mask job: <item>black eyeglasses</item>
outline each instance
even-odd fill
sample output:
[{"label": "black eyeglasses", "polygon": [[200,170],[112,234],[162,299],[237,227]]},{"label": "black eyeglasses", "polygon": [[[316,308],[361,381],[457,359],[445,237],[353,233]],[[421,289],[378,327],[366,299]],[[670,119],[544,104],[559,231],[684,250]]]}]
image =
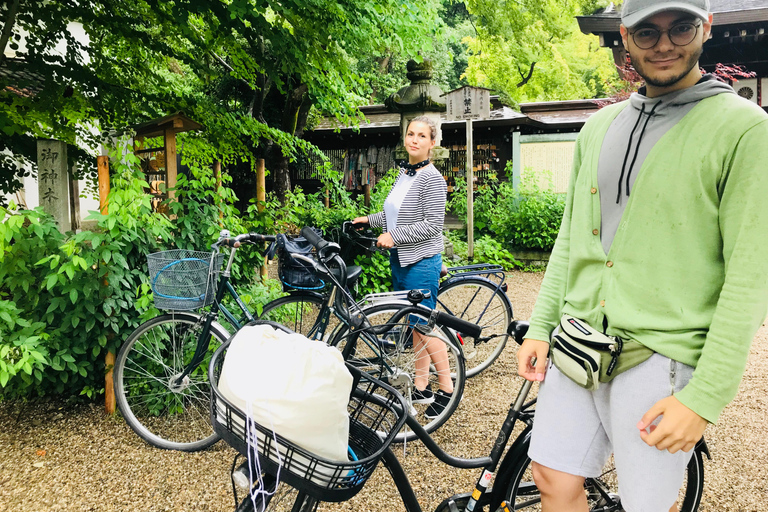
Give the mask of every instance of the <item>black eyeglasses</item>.
[{"label": "black eyeglasses", "polygon": [[646,50],[654,47],[660,39],[663,33],[667,33],[670,40],[675,46],[685,46],[691,43],[695,39],[700,23],[680,23],[667,30],[661,30],[649,27],[636,30],[631,35],[636,46],[640,49]]}]

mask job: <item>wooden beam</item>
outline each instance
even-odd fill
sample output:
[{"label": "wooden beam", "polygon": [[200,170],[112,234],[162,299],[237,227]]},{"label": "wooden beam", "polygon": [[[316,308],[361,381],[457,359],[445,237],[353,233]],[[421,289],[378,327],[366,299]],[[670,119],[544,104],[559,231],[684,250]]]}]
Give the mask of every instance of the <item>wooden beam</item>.
[{"label": "wooden beam", "polygon": [[107,200],[110,189],[109,164],[109,156],[97,156],[98,178],[98,184],[100,204],[100,211],[103,215],[107,215],[108,211],[108,204]]},{"label": "wooden beam", "polygon": [[[256,167],[256,188],[257,210],[261,213],[264,209],[264,203],[266,200],[265,159],[258,159]],[[266,278],[268,274],[267,259],[265,255],[264,264],[261,266],[260,273],[262,280]]]},{"label": "wooden beam", "polygon": [[[109,156],[97,156],[98,180],[98,184],[100,204],[100,210],[103,215],[108,215],[108,202],[107,200],[110,189],[109,166]],[[115,354],[111,352],[107,352],[105,359],[105,367],[106,371],[105,380],[105,409],[108,414],[114,414],[116,407],[116,402],[113,381],[113,368],[115,360]],[[106,287],[107,281],[105,276],[104,284]]]},{"label": "wooden beam", "polygon": [[172,200],[175,195],[175,190],[177,179],[177,164],[176,159],[177,155],[176,144],[176,132],[172,129],[166,129],[164,132],[164,141],[166,172],[166,187],[168,198]]}]

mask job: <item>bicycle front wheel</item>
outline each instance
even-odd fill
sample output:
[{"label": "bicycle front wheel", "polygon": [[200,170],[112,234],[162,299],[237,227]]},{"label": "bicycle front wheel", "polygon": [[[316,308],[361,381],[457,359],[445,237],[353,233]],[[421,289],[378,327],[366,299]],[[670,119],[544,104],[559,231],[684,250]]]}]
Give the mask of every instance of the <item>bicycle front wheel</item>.
[{"label": "bicycle front wheel", "polygon": [[507,340],[506,331],[513,317],[512,305],[504,291],[498,288],[496,284],[486,278],[473,276],[453,279],[445,282],[439,288],[436,308],[483,327],[481,338],[475,341],[465,340],[464,354],[466,359],[467,377],[473,377],[489,367],[497,359],[504,349]]},{"label": "bicycle front wheel", "polygon": [[[373,326],[387,325],[389,330],[377,336],[364,332],[354,336],[346,327],[339,328],[330,343],[343,352],[349,362],[387,382],[405,397],[411,408],[410,412],[428,432],[432,432],[444,424],[457,408],[464,392],[466,374],[461,346],[453,331],[443,326],[435,325],[440,337],[428,337],[428,342],[414,342],[412,323],[418,318],[426,324],[427,318],[417,314],[410,314],[396,322],[391,321],[392,317],[403,308],[403,304],[382,303],[364,308],[363,312]],[[425,403],[414,396],[417,369],[417,362],[421,357],[427,360],[426,376],[433,393],[442,388],[440,380],[450,379],[454,391],[447,400],[440,403]],[[416,439],[416,435],[410,431],[403,431],[396,436],[395,441],[400,442]],[[442,397],[435,396],[435,401]]]},{"label": "bicycle front wheel", "polygon": [[[525,441],[519,453],[520,457],[516,457],[511,479],[508,486],[505,498],[509,504],[511,510],[536,511],[541,511],[541,497],[533,480],[530,466],[531,460],[527,456],[529,441]],[[622,510],[618,490],[618,484],[612,457],[599,478],[587,479],[585,483],[585,490],[590,512],[618,512]],[[680,490],[677,505],[679,512],[696,512],[700,504],[703,490],[703,483],[704,471],[701,451],[695,449],[688,464],[684,482]]]},{"label": "bicycle front wheel", "polygon": [[255,495],[253,499],[247,494],[241,502],[235,512],[310,512],[315,511],[319,502],[305,493],[297,491],[296,489],[282,482],[275,487],[275,478],[265,474],[264,479],[264,485],[270,492],[263,492]]},{"label": "bicycle front wheel", "polygon": [[[177,379],[192,360],[204,322],[199,315],[191,313],[171,313],[156,317],[142,324],[125,340],[117,355],[114,368],[114,385],[117,404],[128,425],[150,445],[163,449],[186,451],[198,451],[209,447],[219,439],[210,423],[210,388],[208,376],[208,364],[211,352],[193,371],[179,383]],[[215,322],[211,327],[211,338],[216,347],[230,337],[225,329]]]}]

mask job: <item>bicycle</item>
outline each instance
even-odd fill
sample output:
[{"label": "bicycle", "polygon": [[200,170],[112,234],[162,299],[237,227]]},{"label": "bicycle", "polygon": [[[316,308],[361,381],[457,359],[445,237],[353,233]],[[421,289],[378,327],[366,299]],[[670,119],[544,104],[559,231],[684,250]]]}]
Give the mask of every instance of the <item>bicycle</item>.
[{"label": "bicycle", "polygon": [[[113,372],[116,402],[127,423],[146,442],[158,448],[186,451],[203,450],[219,440],[210,423],[209,412],[210,394],[207,367],[211,342],[220,345],[230,337],[228,330],[218,321],[220,314],[236,329],[255,319],[230,282],[231,269],[236,251],[242,244],[274,241],[275,237],[252,233],[231,237],[225,229],[208,252],[174,250],[148,255],[155,306],[170,311],[143,323],[127,337],[117,354]],[[240,316],[230,311],[221,303],[228,294],[240,310]],[[219,272],[225,256],[218,251],[222,245],[231,248],[224,272]],[[193,310],[209,306],[201,315]]]},{"label": "bicycle", "polygon": [[[411,414],[430,432],[444,424],[456,409],[462,397],[466,378],[462,348],[463,339],[456,335],[457,330],[475,337],[482,332],[476,325],[435,310],[418,305],[425,297],[422,291],[400,294],[397,301],[392,301],[390,294],[385,294],[381,303],[363,305],[355,300],[350,291],[362,271],[359,266],[347,267],[340,255],[340,245],[322,239],[308,228],[303,228],[302,235],[316,250],[317,258],[310,258],[304,253],[293,253],[289,250],[278,259],[282,266],[290,257],[306,263],[308,271],[328,284],[321,293],[311,290],[300,290],[265,305],[258,319],[277,322],[312,339],[323,341],[340,349],[345,358],[361,368],[385,379],[407,398]],[[428,344],[413,343],[413,329],[429,335],[433,343],[443,343],[448,360],[441,371],[429,362],[428,382],[433,389],[441,388],[440,378],[449,373],[453,391],[443,410],[430,409],[430,404],[412,398],[417,376],[417,359],[427,356]],[[398,442],[416,438],[412,432],[396,435]]]},{"label": "bicycle", "polygon": [[[483,327],[483,335],[464,344],[466,377],[473,377],[489,367],[501,354],[506,344],[506,338],[503,334],[513,318],[512,304],[506,294],[507,286],[503,269],[500,265],[477,264],[473,265],[446,268],[446,277],[440,284],[437,299],[437,309]],[[270,320],[285,320],[287,325],[296,332],[307,335],[318,320],[326,294],[331,292],[292,287],[292,283],[282,280],[289,294],[265,305],[260,318]],[[339,232],[332,235],[340,241],[341,257],[345,262],[353,260],[355,255],[382,251],[376,247],[376,237],[368,230],[358,230],[349,222],[345,222]],[[375,294],[361,299],[361,305],[381,303],[385,300],[404,300],[406,295],[396,293],[391,295]],[[363,269],[357,265],[348,266],[349,292],[353,292],[357,281]]]},{"label": "bicycle", "polygon": [[[373,465],[380,459],[390,473],[407,512],[421,512],[421,507],[402,467],[389,446],[394,439],[390,432],[398,426],[401,418],[438,460],[453,467],[465,469],[483,468],[472,492],[453,495],[439,504],[435,512],[541,510],[541,497],[531,476],[528,449],[535,413],[536,399],[527,400],[533,382],[525,381],[510,407],[490,454],[485,457],[469,459],[454,457],[444,452],[414,418],[406,414],[408,403],[388,384],[352,367],[362,386],[353,390],[349,408],[355,433],[350,435],[350,448],[354,451],[361,441],[380,429],[379,425],[358,424],[360,401],[384,409],[396,417],[379,437],[380,443],[372,450],[363,452],[367,457],[359,459]],[[306,512],[315,510],[321,501],[336,502],[348,500],[361,490],[372,469],[367,465],[365,473],[355,474],[356,462],[321,460],[295,446],[291,442],[275,436],[276,447],[272,442],[272,433],[261,427],[263,435],[258,444],[264,485],[272,494],[260,494],[251,500],[250,495],[239,503],[233,482],[237,512],[256,510],[288,510]],[[216,382],[228,345],[228,341],[216,351],[209,366],[211,377],[212,422],[216,431],[241,454],[246,454],[249,444],[235,426],[241,425],[246,417],[220,394]],[[695,448],[687,468],[685,482],[681,488],[678,504],[680,512],[697,512],[703,492],[703,454],[711,458],[703,437]],[[610,462],[600,477],[586,479],[584,486],[591,512],[617,512],[622,510],[620,497],[616,491],[615,473]],[[520,345],[528,328],[527,322],[516,321],[509,325],[508,334]],[[301,457],[293,457],[278,471],[279,465],[268,458],[277,450],[284,454],[295,450]],[[246,460],[238,470],[257,471],[253,461]],[[505,450],[518,421],[523,430]],[[307,460],[302,457],[311,457],[309,464],[294,464],[292,460]],[[319,477],[331,473],[338,478],[332,479]],[[315,467],[323,467],[323,472],[314,471]]]}]

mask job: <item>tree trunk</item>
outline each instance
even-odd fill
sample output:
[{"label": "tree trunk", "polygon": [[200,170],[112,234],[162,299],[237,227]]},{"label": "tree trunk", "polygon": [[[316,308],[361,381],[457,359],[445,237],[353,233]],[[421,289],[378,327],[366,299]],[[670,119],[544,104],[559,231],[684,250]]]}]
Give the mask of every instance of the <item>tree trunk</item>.
[{"label": "tree trunk", "polygon": [[8,7],[8,13],[3,28],[2,32],[0,35],[0,64],[4,62],[5,58],[5,52],[6,46],[11,36],[19,6],[21,0],[14,0]]},{"label": "tree trunk", "polygon": [[[308,106],[304,107],[305,99],[308,88],[305,84],[301,84],[292,90],[286,95],[281,126],[282,131],[294,136],[302,134],[306,125],[308,110]],[[289,167],[289,157],[284,155],[281,147],[275,146],[273,150],[274,159],[273,157],[274,166],[272,170],[274,177],[274,182],[275,192],[281,202],[285,202],[286,192],[292,189]]]}]

